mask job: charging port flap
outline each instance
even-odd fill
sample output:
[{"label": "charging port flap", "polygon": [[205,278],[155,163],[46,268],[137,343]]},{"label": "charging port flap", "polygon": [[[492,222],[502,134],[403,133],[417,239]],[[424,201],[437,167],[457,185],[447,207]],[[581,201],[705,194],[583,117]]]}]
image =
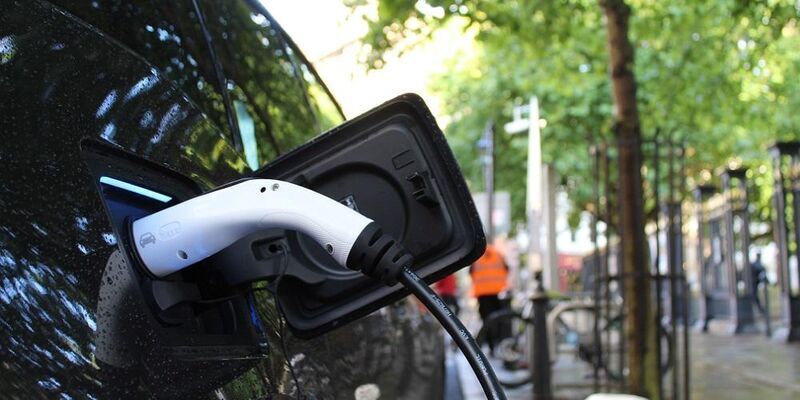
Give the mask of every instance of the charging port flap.
[{"label": "charging port flap", "polygon": [[[285,180],[310,188],[342,203],[373,219],[394,237],[399,239],[415,258],[413,270],[430,283],[476,260],[485,249],[485,239],[478,215],[456,161],[441,131],[421,97],[409,94],[401,96],[341,125],[274,161],[255,173],[255,177]],[[242,258],[242,249],[249,249],[246,256],[264,264],[269,258],[270,244],[283,243],[288,254],[288,271],[305,271],[302,276],[288,276],[281,285],[279,293],[288,323],[295,334],[302,337],[312,337],[374,311],[408,294],[400,285],[388,287],[340,266],[316,243],[299,233],[278,231],[246,238],[228,252]],[[249,279],[244,272],[233,278],[237,282]]]}]

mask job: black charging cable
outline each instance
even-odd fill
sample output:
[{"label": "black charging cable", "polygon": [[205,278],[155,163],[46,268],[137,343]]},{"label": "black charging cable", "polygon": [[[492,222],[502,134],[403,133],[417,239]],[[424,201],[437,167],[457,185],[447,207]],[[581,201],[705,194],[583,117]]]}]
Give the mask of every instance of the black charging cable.
[{"label": "black charging cable", "polygon": [[439,322],[464,354],[479,381],[487,398],[493,400],[505,400],[506,396],[491,366],[473,337],[454,313],[446,306],[444,302],[410,267],[413,263],[413,257],[401,244],[383,232],[379,225],[372,221],[362,232],[355,242],[347,259],[347,267],[361,272],[390,286],[399,282],[424,304]]},{"label": "black charging cable", "polygon": [[492,368],[476,341],[455,314],[450,310],[439,296],[415,273],[410,268],[404,267],[398,281],[424,304],[444,328],[465,356],[477,377],[488,399],[507,399]]},{"label": "black charging cable", "polygon": [[282,255],[281,258],[281,271],[274,283],[274,288],[271,292],[275,304],[280,326],[279,332],[281,345],[281,350],[284,356],[284,359],[288,368],[296,389],[296,396],[297,400],[300,400],[304,398],[298,378],[290,358],[285,336],[286,334],[285,330],[286,324],[285,316],[283,308],[280,302],[280,298],[278,294],[278,290],[288,267],[288,251],[285,246],[281,245],[280,247]]}]

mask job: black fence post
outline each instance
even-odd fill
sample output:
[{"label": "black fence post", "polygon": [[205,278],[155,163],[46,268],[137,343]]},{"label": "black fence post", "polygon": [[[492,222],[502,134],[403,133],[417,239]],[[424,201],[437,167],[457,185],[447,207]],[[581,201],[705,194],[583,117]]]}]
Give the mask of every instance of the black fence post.
[{"label": "black fence post", "polygon": [[749,256],[750,242],[749,219],[748,207],[749,201],[746,168],[727,168],[721,175],[724,195],[726,200],[724,223],[725,236],[725,265],[728,272],[728,285],[731,333],[753,332],[757,330],[755,324],[753,302],[753,281]]},{"label": "black fence post", "polygon": [[591,239],[593,243],[593,256],[592,281],[593,299],[595,306],[595,314],[593,322],[593,339],[594,351],[597,357],[593,366],[593,389],[596,393],[600,391],[600,369],[603,363],[603,353],[600,327],[600,323],[601,285],[607,284],[603,279],[600,250],[598,239],[598,228],[600,204],[599,178],[600,162],[600,156],[598,147],[591,145],[590,152],[594,159],[593,180],[593,196],[594,208],[592,212],[591,233]]},{"label": "black fence post", "polygon": [[547,332],[547,319],[549,299],[543,287],[541,275],[539,273],[536,286],[531,298],[533,305],[533,325],[534,329],[533,340],[533,364],[532,368],[533,400],[549,400],[553,398],[552,392],[551,365]]},{"label": "black fence post", "polygon": [[[800,259],[800,141],[774,143],[770,150],[773,161],[775,219],[774,224],[775,241],[778,248],[778,284],[780,288],[781,308],[781,325],[774,332],[774,339],[785,341],[800,341],[800,288],[796,287],[794,283],[800,273],[800,268],[797,264],[789,261]],[[791,203],[787,202],[791,196]]]},{"label": "black fence post", "polygon": [[700,288],[699,313],[697,324],[697,329],[704,333],[708,331],[709,321],[715,314],[711,297],[711,288],[708,279],[708,274],[712,273],[710,263],[712,250],[712,231],[710,230],[708,218],[705,208],[705,203],[713,194],[716,190],[715,186],[707,185],[699,185],[694,190],[694,197],[698,223],[697,244],[698,274],[698,280]]}]

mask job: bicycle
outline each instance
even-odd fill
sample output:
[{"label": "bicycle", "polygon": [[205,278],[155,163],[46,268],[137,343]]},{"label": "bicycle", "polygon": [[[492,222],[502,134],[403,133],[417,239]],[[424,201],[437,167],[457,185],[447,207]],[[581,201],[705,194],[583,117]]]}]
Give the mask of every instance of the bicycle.
[{"label": "bicycle", "polygon": [[[624,321],[624,313],[618,313],[597,326],[600,340],[599,352],[595,340],[593,321],[582,325],[592,328],[588,330],[576,326],[580,318],[574,317],[574,324],[570,324],[561,315],[566,312],[582,312],[594,317],[596,307],[590,302],[561,302],[552,304],[548,313],[548,331],[550,346],[550,356],[551,364],[555,362],[559,353],[558,349],[564,345],[571,346],[579,360],[587,363],[600,372],[610,381],[621,382],[624,374],[620,357],[616,357],[616,365],[612,365],[612,355],[618,354]],[[511,326],[511,334],[499,340],[495,345],[495,354],[502,362],[505,369],[510,371],[527,370],[533,363],[534,354],[528,343],[532,343],[532,337],[534,330],[532,315],[532,303],[528,300],[521,310],[510,308],[497,311],[489,316],[476,336],[478,343],[483,347],[487,342],[488,332],[492,330],[501,331]],[[660,325],[660,336],[663,350],[667,353],[662,355],[662,374],[666,374],[671,367],[668,361],[671,357],[674,341],[665,325]],[[501,384],[509,389],[524,385],[531,381],[531,374],[511,378],[500,379]]]}]

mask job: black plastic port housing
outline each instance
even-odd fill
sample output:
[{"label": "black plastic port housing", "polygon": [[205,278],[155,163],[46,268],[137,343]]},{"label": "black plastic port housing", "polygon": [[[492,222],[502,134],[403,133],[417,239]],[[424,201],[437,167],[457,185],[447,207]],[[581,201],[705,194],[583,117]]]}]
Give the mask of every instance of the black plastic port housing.
[{"label": "black plastic port housing", "polygon": [[[415,272],[428,282],[433,282],[469,264],[481,255],[485,247],[485,238],[478,215],[458,165],[441,131],[423,100],[418,95],[408,94],[396,98],[319,136],[308,143],[284,155],[255,173],[255,177],[286,180],[312,189],[353,208],[376,221],[386,233],[399,240],[413,256]],[[214,262],[218,265],[247,267],[249,271],[233,274],[235,282],[274,274],[280,257],[259,257],[273,240],[288,245],[287,276],[282,282],[279,292],[288,323],[294,334],[301,337],[312,337],[363,316],[408,294],[399,284],[390,287],[339,265],[316,243],[298,232],[272,231],[247,238],[218,256],[229,258],[229,262]]]}]

